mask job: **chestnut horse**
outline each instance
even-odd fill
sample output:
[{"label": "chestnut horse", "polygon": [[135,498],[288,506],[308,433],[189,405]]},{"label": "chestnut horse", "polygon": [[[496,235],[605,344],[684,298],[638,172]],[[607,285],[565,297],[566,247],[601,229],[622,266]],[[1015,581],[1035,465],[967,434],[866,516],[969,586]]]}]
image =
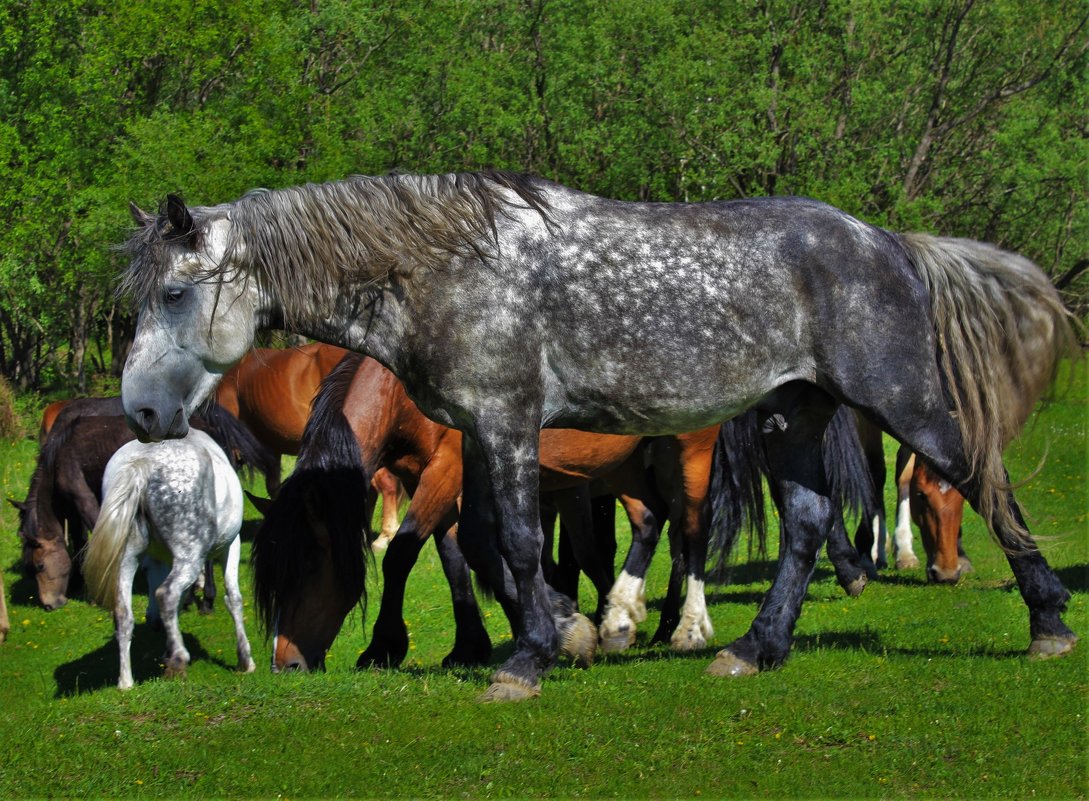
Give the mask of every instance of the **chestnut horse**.
[{"label": "chestnut horse", "polygon": [[[248,426],[259,442],[279,454],[297,455],[312,402],[322,380],[347,352],[342,348],[318,342],[285,349],[255,348],[248,352],[241,361],[225,374],[216,389],[216,401]],[[397,530],[400,488],[387,473],[381,471],[374,476],[374,487],[383,499],[382,534],[375,543],[381,548]],[[266,481],[269,493],[274,496],[279,490],[281,475],[278,468]]]},{"label": "chestnut horse", "polygon": [[[918,527],[926,555],[926,577],[931,583],[956,584],[962,575],[974,569],[962,545],[963,495],[934,471],[930,465],[902,445],[896,455],[895,476],[897,490],[896,523],[891,539],[893,559],[896,569],[913,569],[920,565],[913,549],[912,521]],[[888,563],[885,551],[888,536],[881,494],[885,481],[884,452],[879,429],[860,417],[857,422],[860,437],[876,490],[873,503],[865,511],[856,536],[856,546],[865,564],[883,568]]]},{"label": "chestnut horse", "polygon": [[[275,630],[274,667],[303,670],[320,665],[346,614],[363,594],[362,570],[344,570],[355,561],[364,513],[340,510],[346,504],[358,507],[358,495],[326,492],[330,483],[356,471],[360,477],[383,464],[404,483],[412,498],[408,513],[383,562],[384,591],[370,646],[359,658],[359,666],[398,664],[407,652],[408,639],[403,617],[404,585],[425,539],[434,534],[452,590],[456,625],[455,647],[443,664],[476,664],[487,660],[491,645],[481,625],[464,563],[449,533],[457,521],[457,501],[461,486],[461,433],[426,419],[408,398],[398,380],[375,361],[351,355],[331,374],[315,402],[296,473],[284,484],[284,493],[271,504],[254,543],[255,598],[270,629]],[[579,564],[599,591],[599,613],[609,622],[616,599],[611,562],[605,563],[592,542],[588,482],[600,480],[604,489],[620,498],[632,518],[634,539],[656,541],[661,522],[672,519],[671,530],[682,532],[688,569],[688,600],[683,611],[663,612],[663,626],[672,622],[671,643],[682,651],[702,647],[712,632],[703,599],[703,568],[706,550],[707,496],[711,457],[718,426],[690,434],[653,440],[633,436],[603,435],[560,429],[541,432],[541,491],[557,508],[569,530]],[[640,589],[623,598],[624,612],[610,637],[634,640],[634,625],[646,616]],[[350,446],[336,443],[338,424],[342,438],[358,445],[359,455],[331,468],[327,461]],[[514,602],[511,586],[491,587],[505,608]],[[644,563],[627,582],[616,584],[629,590],[646,573]],[[663,493],[649,480],[645,465],[653,462]],[[316,562],[320,567],[313,573],[300,572],[298,566]],[[319,469],[310,466],[315,461],[327,462]],[[593,652],[579,656],[589,662]],[[632,615],[633,603],[642,608]]]},{"label": "chestnut horse", "polygon": [[[407,653],[408,639],[403,612],[405,583],[426,538],[434,535],[452,593],[456,625],[455,646],[442,664],[476,664],[487,660],[491,645],[482,627],[465,566],[452,540],[461,476],[460,433],[427,420],[407,397],[400,382],[377,362],[351,354],[327,378],[315,401],[296,471],[284,485],[284,495],[264,507],[265,520],[255,539],[253,557],[257,603],[269,628],[275,632],[273,669],[308,669],[321,664],[346,615],[363,594],[362,572],[357,553],[361,529],[369,518],[350,487],[381,463],[408,486],[413,502],[383,562],[383,594],[370,645],[358,659],[358,666],[399,664]],[[663,524],[669,521],[674,565],[654,642],[668,642],[677,651],[702,649],[714,632],[704,602],[704,569],[710,513],[710,482],[718,425],[687,434],[652,438],[595,434],[557,428],[540,432],[542,500],[560,513],[579,564],[598,590],[602,648],[616,652],[634,644],[636,625],[646,618],[645,576]],[[612,583],[612,553],[603,556],[587,498],[598,491],[608,493],[607,517],[613,517],[613,495],[620,500],[632,523],[632,543],[620,579]],[[754,447],[741,454],[736,447],[727,462],[719,466],[740,481],[758,467]],[[860,591],[865,576],[856,564],[837,564],[837,573],[850,576],[841,582]],[[511,586],[491,587],[506,609],[513,601]],[[840,525],[840,556],[852,554]],[[739,501],[735,521],[722,528],[738,530],[743,505]],[[750,505],[763,505],[763,496],[747,496]],[[588,663],[593,653],[578,652],[578,659]],[[685,579],[688,585],[683,609],[680,598]],[[731,431],[741,426],[733,420],[724,427]]]}]

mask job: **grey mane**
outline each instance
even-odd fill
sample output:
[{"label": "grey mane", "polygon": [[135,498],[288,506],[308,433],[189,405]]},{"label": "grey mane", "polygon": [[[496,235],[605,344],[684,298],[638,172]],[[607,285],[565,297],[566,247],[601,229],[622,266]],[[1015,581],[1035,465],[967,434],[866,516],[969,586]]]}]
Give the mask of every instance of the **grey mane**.
[{"label": "grey mane", "polygon": [[[232,204],[206,209],[191,209],[197,235],[179,238],[162,211],[156,219],[149,216],[125,246],[131,263],[121,289],[141,303],[154,302],[164,276],[166,247],[199,248],[202,224],[225,214],[231,222],[225,262],[240,267],[280,302],[286,321],[297,319],[301,310],[330,309],[346,283],[379,279],[391,273],[410,278],[422,270],[442,267],[454,257],[487,258],[494,254],[497,220],[517,209],[532,208],[548,220],[549,207],[543,195],[543,184],[529,176],[499,171],[428,176],[398,175],[375,177],[354,176],[341,181],[275,190],[254,190]],[[524,205],[509,197],[512,192]]]}]

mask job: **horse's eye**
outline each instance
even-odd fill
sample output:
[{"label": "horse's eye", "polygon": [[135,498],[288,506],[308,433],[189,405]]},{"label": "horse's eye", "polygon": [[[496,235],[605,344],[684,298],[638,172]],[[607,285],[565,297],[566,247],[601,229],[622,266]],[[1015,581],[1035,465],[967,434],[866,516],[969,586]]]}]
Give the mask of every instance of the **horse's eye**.
[{"label": "horse's eye", "polygon": [[184,296],[185,292],[184,289],[174,288],[164,290],[163,297],[164,303],[169,306],[172,306],[178,304]]}]

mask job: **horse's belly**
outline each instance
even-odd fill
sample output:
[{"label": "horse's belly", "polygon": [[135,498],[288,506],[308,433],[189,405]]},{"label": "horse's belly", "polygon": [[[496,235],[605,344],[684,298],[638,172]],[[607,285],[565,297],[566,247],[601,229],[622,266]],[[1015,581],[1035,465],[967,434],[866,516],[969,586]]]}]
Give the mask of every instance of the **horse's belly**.
[{"label": "horse's belly", "polygon": [[792,379],[804,377],[803,372],[776,369],[742,376],[679,369],[672,378],[664,378],[651,372],[626,371],[621,376],[610,376],[607,371],[593,373],[595,380],[585,380],[575,375],[551,375],[546,383],[543,419],[547,427],[567,427],[606,433],[654,435],[679,433],[696,430],[728,419],[751,407],[776,387]]}]

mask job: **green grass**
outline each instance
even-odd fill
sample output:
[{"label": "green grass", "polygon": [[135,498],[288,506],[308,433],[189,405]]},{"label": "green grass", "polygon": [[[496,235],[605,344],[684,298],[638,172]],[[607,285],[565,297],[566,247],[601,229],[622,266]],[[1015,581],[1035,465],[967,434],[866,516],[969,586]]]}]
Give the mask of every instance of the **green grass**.
[{"label": "green grass", "polygon": [[[355,615],[332,647],[327,674],[274,676],[268,672],[269,653],[247,606],[247,621],[259,666],[256,675],[236,675],[230,620],[221,604],[210,618],[187,612],[181,623],[194,658],[187,681],[158,679],[163,638],[139,625],[133,654],[138,687],[126,694],[116,691],[117,653],[108,614],[79,600],[49,614],[30,603],[31,586],[16,570],[15,512],[5,504],[0,558],[11,601],[12,632],[0,651],[0,797],[50,796],[171,797],[176,796],[601,797],[1087,797],[1088,643],[1066,659],[1035,663],[1022,655],[1028,643],[1027,615],[1005,561],[973,515],[966,521],[965,544],[978,570],[954,588],[927,586],[922,570],[889,572],[858,599],[845,598],[822,561],[798,626],[794,654],[783,668],[744,680],[715,680],[702,673],[715,651],[746,630],[771,575],[768,564],[737,569],[738,584],[710,588],[715,647],[683,657],[649,644],[665,582],[665,551],[656,557],[650,581],[651,616],[635,649],[584,670],[562,665],[546,678],[541,699],[516,705],[479,705],[490,670],[446,671],[437,666],[453,641],[448,595],[433,547],[426,548],[410,582],[406,610],[413,643],[404,669],[357,674],[352,668],[370,630]],[[1019,492],[1048,558],[1074,593],[1065,621],[1084,638],[1089,632],[1089,568],[1086,381],[1085,372],[1008,455],[1014,475],[1027,475],[1048,448],[1044,470]],[[37,450],[30,439],[12,443],[0,460],[0,481],[7,496],[24,495]],[[510,650],[509,631],[496,603],[483,602],[499,659]],[[584,581],[583,605],[592,602]]]}]

